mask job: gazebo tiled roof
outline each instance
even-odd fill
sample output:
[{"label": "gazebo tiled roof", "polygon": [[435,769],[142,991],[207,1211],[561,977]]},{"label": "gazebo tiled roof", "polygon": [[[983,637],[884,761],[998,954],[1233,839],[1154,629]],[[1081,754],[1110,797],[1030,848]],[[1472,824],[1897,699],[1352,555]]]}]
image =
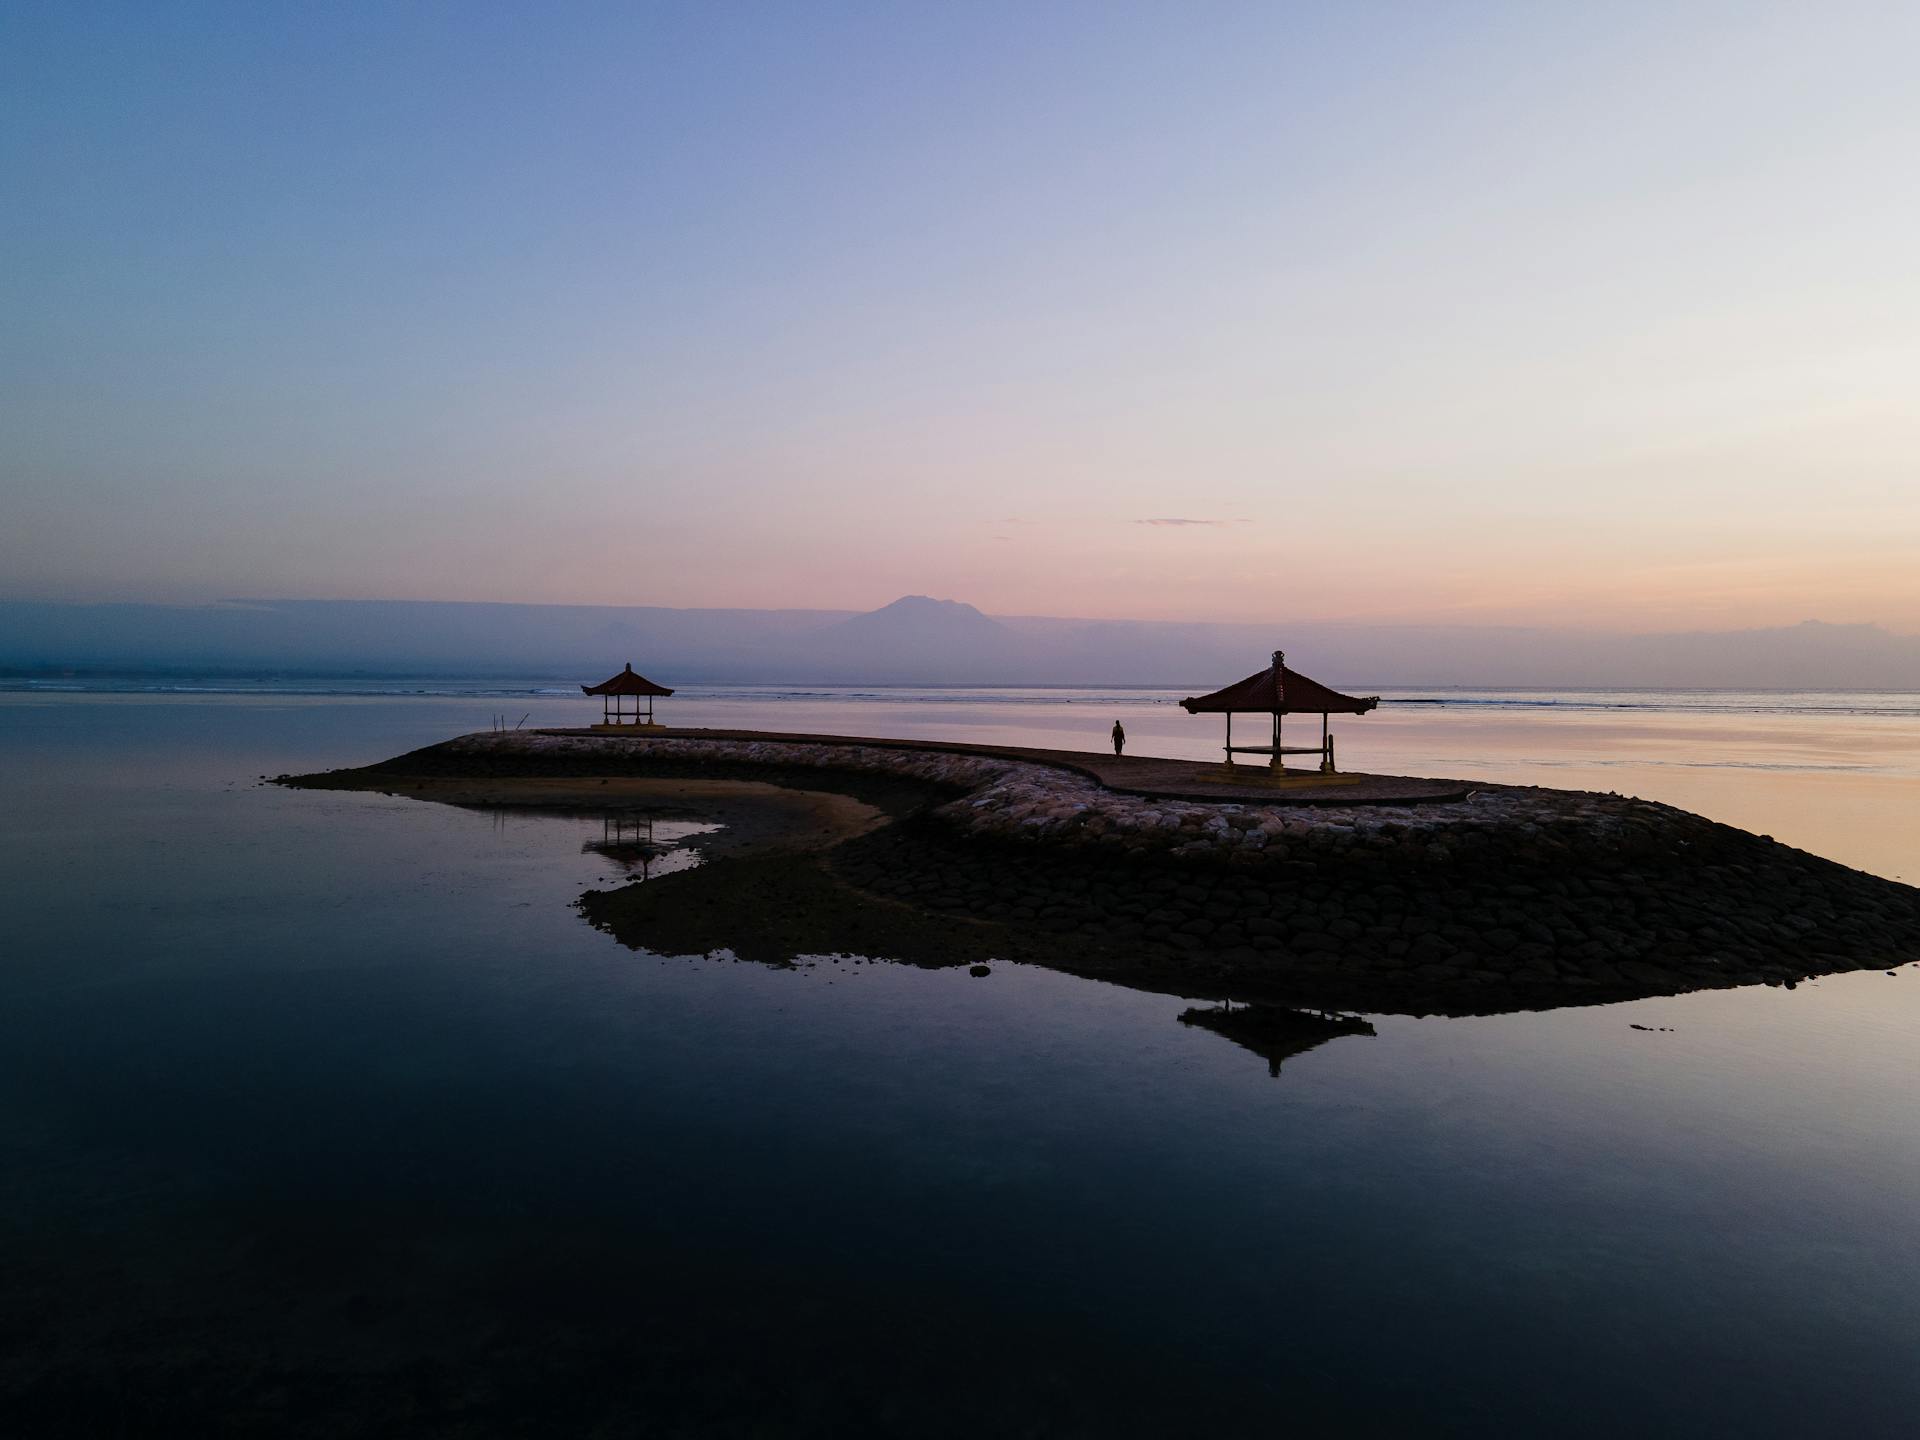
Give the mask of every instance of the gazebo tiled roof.
[{"label": "gazebo tiled roof", "polygon": [[599,685],[581,687],[584,694],[610,696],[670,696],[675,692],[670,688],[661,686],[636,673],[629,662],[624,670]]},{"label": "gazebo tiled roof", "polygon": [[1338,713],[1364,714],[1379,705],[1378,696],[1356,697],[1337,692],[1285,666],[1279,655],[1269,667],[1234,684],[1207,695],[1183,699],[1179,704],[1190,713],[1261,713],[1265,714]]}]

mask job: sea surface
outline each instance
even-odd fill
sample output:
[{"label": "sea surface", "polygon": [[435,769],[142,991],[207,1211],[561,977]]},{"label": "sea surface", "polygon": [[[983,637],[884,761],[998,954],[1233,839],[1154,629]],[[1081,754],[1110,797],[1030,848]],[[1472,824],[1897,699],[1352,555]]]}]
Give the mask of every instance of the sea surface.
[{"label": "sea surface", "polygon": [[[1461,1020],[1384,1015],[1281,1066],[1177,1019],[1188,1002],[1003,963],[989,974],[820,959],[785,969],[632,952],[580,921],[574,897],[630,873],[599,817],[469,811],[376,795],[279,790],[262,776],[368,762],[477,728],[583,722],[598,706],[553,681],[0,681],[0,1434],[714,1435],[1910,1435],[1920,1407],[1920,967],[1624,1004]],[[1345,767],[1622,791],[1686,806],[1890,878],[1920,879],[1920,696],[1906,694],[1422,691],[1335,724]],[[1135,753],[1216,754],[1218,720],[1185,716],[1166,692],[689,688],[661,705],[669,722],[1096,748],[1119,717]]]}]

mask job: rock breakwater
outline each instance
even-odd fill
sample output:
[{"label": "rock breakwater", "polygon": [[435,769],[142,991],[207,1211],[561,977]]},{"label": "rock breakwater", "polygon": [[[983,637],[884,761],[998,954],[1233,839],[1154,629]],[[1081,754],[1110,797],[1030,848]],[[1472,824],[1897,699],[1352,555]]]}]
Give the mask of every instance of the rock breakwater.
[{"label": "rock breakwater", "polygon": [[[383,775],[733,774],[823,790],[883,782],[919,792],[894,823],[841,845],[814,861],[858,892],[898,906],[973,922],[961,960],[1044,949],[1047,964],[1158,988],[1353,1008],[1471,1011],[1599,1000],[1894,966],[1920,957],[1920,892],[1665,805],[1612,795],[1488,785],[1457,801],[1406,806],[1287,806],[1151,798],[1112,792],[1082,773],[1000,755],[862,744],[514,732],[468,736],[367,769],[303,782],[377,787]],[[713,885],[696,870],[655,884]]]}]

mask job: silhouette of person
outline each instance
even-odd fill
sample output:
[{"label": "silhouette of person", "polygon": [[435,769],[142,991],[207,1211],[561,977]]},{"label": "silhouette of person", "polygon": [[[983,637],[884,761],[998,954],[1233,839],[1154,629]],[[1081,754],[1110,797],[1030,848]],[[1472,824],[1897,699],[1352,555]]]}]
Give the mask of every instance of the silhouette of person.
[{"label": "silhouette of person", "polygon": [[1122,755],[1126,737],[1124,729],[1120,722],[1116,720],[1112,728],[1111,735],[1115,756]]}]

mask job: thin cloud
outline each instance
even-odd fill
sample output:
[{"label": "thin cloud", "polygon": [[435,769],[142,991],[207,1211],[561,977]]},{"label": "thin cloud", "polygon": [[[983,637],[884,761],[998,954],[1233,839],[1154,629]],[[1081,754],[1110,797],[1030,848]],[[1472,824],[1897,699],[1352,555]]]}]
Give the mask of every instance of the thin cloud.
[{"label": "thin cloud", "polygon": [[1139,519],[1133,523],[1143,525],[1161,527],[1217,526],[1231,523],[1223,520],[1213,519],[1170,517]]}]

